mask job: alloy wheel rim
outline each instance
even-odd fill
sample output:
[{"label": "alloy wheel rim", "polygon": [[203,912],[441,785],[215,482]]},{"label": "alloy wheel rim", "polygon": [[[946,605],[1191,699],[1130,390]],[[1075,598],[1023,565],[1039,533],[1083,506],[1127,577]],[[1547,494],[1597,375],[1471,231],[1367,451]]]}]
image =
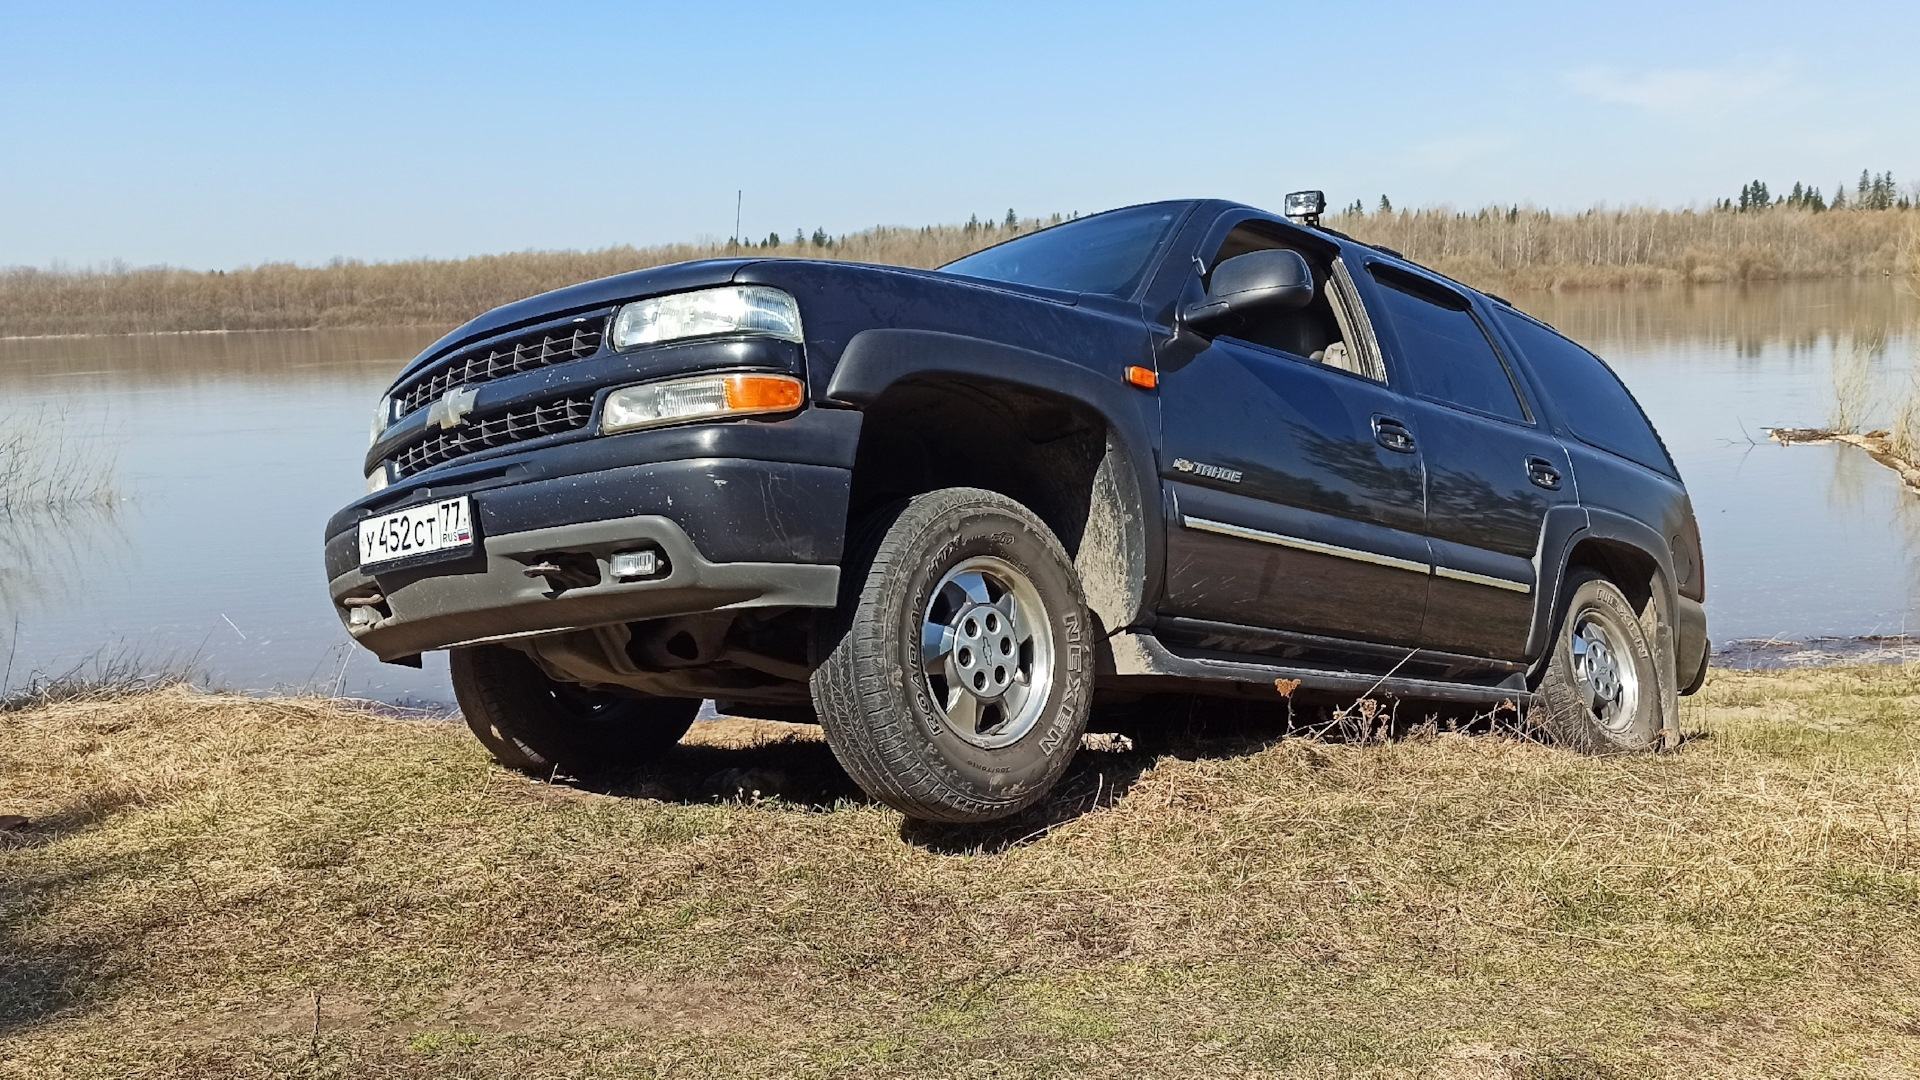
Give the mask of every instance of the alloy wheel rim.
[{"label": "alloy wheel rim", "polygon": [[1577,623],[1571,636],[1572,665],[1586,706],[1599,724],[1610,733],[1620,734],[1630,730],[1638,708],[1639,690],[1638,670],[1630,655],[1624,655],[1618,643],[1622,636],[1603,619],[1587,612]]},{"label": "alloy wheel rim", "polygon": [[933,590],[921,618],[921,670],[934,702],[948,728],[962,740],[984,750],[1015,744],[1037,725],[1051,692],[1054,648],[1051,619],[1037,589],[1025,575],[1002,559],[975,555],[950,568]]}]

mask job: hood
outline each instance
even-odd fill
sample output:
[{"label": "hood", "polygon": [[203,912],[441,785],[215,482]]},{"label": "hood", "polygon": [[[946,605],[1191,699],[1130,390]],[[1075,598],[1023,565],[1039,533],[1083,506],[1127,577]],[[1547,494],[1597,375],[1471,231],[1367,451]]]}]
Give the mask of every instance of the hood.
[{"label": "hood", "polygon": [[755,260],[747,259],[723,259],[680,263],[644,269],[565,287],[497,307],[454,329],[419,354],[400,374],[401,379],[445,353],[472,341],[512,330],[520,326],[558,318],[574,312],[603,307],[626,300],[729,283],[740,268]]}]

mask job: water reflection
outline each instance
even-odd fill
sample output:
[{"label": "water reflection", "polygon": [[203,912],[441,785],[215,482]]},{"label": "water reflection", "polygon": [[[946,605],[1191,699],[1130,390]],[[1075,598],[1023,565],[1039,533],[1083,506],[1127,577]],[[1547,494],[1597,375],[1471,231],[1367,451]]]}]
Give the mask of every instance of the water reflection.
[{"label": "water reflection", "polygon": [[362,491],[357,471],[373,402],[399,367],[439,333],[433,329],[0,341],[0,412],[64,412],[64,438],[113,442],[121,499],[107,517],[64,523],[29,517],[0,529],[0,566],[6,567],[0,607],[7,634],[18,619],[14,683],[31,673],[56,674],[103,650],[135,649],[144,656],[196,656],[214,684],[254,690],[319,688],[391,699],[444,699],[444,672],[391,668],[352,654],[327,601],[319,554],[320,530],[327,514]]},{"label": "water reflection", "polygon": [[[27,672],[57,673],[124,641],[148,656],[197,656],[213,682],[239,689],[311,688],[392,699],[446,700],[445,663],[432,656],[424,673],[386,666],[349,645],[326,600],[319,532],[328,513],[361,493],[357,471],[372,403],[401,364],[440,333],[427,329],[0,341],[0,412],[63,410],[63,437],[112,443],[121,502],[64,521],[30,515],[0,523],[0,636],[12,636],[16,686]],[[1654,418],[1689,483],[1705,535],[1710,615],[1716,640],[1902,632],[1920,594],[1920,500],[1903,491],[1893,474],[1851,447],[1771,445],[1762,428],[1824,424],[1835,400],[1831,366],[1837,349],[1876,335],[1887,343],[1868,360],[1874,406],[1884,411],[1912,384],[1913,329],[1920,303],[1890,281],[1693,290],[1525,295],[1519,305],[1586,342],[1614,362]]]},{"label": "water reflection", "polygon": [[58,510],[29,510],[0,515],[0,610],[31,626],[40,615],[88,588],[92,569],[121,560],[131,544],[131,538],[118,520],[116,503],[100,505],[87,504]]},{"label": "water reflection", "polygon": [[1920,316],[1920,305],[1905,282],[1890,278],[1825,282],[1804,282],[1662,290],[1520,293],[1515,305],[1581,341],[1632,350],[1682,346],[1729,352],[1735,359],[1758,360],[1767,357],[1824,356],[1835,335],[1874,330],[1887,337],[1902,333]]},{"label": "water reflection", "polygon": [[1864,426],[1885,425],[1913,381],[1912,351],[1920,305],[1903,281],[1883,280],[1641,292],[1523,296],[1520,304],[1596,349],[1621,373],[1654,420],[1686,478],[1700,518],[1706,549],[1709,610],[1715,639],[1903,633],[1920,592],[1920,506],[1891,472],[1854,447],[1830,445],[1782,447],[1765,441],[1764,428],[1825,426],[1848,395]]}]

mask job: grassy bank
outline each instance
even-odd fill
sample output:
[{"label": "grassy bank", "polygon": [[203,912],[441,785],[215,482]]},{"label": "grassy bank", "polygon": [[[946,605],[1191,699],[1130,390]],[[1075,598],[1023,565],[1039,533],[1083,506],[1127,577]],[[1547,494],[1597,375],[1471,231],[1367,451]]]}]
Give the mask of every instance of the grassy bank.
[{"label": "grassy bank", "polygon": [[[677,261],[733,255],[842,259],[918,267],[936,266],[1043,224],[1032,219],[1018,224],[877,228],[844,237],[782,238],[778,243],[615,247],[593,252],[527,252],[457,260],[368,263],[342,261],[323,267],[272,265],[210,273],[159,268],[90,272],[0,271],[0,336],[418,325],[451,326],[498,304],[576,282]],[[1920,263],[1920,210],[1807,211],[1779,207],[1750,213],[1599,209],[1572,215],[1515,209],[1490,209],[1468,214],[1443,209],[1330,216],[1327,223],[1367,241],[1385,244],[1470,284],[1501,291],[1841,278],[1905,272]]]},{"label": "grassy bank", "polygon": [[[0,812],[33,819],[0,835],[0,1074],[11,1076],[1328,1076],[1510,1077],[1912,1075],[1920,1069],[1920,668],[1850,668],[1770,674],[1721,673],[1686,709],[1689,745],[1663,757],[1592,759],[1506,738],[1441,736],[1359,746],[1262,737],[1182,742],[1169,757],[1087,752],[1043,826],[977,834],[902,829],[898,815],[851,799],[812,729],[735,721],[701,726],[646,789],[609,795],[530,782],[489,766],[464,730],[312,700],[257,701],[169,692],[0,713]],[[787,789],[787,800],[713,802],[708,794],[746,786]]]}]

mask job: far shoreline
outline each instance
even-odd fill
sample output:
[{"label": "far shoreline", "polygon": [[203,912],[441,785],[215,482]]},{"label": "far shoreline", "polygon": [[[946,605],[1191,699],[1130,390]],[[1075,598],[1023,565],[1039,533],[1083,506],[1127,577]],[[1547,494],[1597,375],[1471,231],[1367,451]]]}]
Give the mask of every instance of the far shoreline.
[{"label": "far shoreline", "polygon": [[[568,285],[675,263],[714,258],[806,258],[928,269],[1062,221],[1010,215],[1005,221],[914,228],[881,226],[846,235],[773,236],[757,241],[610,247],[593,251],[529,251],[462,258],[375,263],[342,260],[312,268],[280,263],[206,272],[161,267],[96,271],[0,270],[0,340],[110,335],[453,326],[494,307]],[[1510,296],[1607,290],[1633,292],[1712,286],[1894,278],[1920,273],[1920,209],[1826,210],[1774,206],[1761,210],[1590,210],[1575,214],[1495,206],[1467,214],[1446,208],[1327,215],[1325,227],[1406,257],[1477,289]]]}]

